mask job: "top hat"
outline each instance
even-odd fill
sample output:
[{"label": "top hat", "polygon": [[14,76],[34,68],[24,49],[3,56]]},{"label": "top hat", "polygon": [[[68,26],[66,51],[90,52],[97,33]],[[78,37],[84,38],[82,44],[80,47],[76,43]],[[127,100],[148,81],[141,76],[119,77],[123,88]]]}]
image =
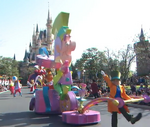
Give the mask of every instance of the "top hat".
[{"label": "top hat", "polygon": [[116,79],[120,80],[121,74],[119,71],[112,71],[111,74],[111,80],[115,80]]}]

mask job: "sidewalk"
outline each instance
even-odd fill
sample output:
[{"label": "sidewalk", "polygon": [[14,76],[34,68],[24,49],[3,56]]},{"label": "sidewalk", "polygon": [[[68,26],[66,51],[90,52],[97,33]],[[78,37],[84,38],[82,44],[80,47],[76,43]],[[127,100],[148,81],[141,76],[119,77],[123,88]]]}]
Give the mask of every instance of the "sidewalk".
[{"label": "sidewalk", "polygon": [[6,91],[4,91],[0,92],[0,94],[10,91],[8,90]]}]

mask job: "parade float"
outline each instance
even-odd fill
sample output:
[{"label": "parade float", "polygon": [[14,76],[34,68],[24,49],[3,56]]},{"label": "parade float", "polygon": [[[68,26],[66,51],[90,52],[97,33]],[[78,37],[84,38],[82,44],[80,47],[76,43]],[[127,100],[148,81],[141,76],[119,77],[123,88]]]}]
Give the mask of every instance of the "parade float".
[{"label": "parade float", "polygon": [[[47,85],[43,85],[43,90],[37,90],[34,97],[31,100],[29,107],[30,110],[34,110],[36,113],[45,114],[60,114],[64,111],[71,111],[77,109],[77,107],[78,103],[75,95],[71,90],[72,79],[72,75],[70,70],[71,58],[72,60],[71,52],[75,50],[76,44],[76,43],[71,41],[70,38],[71,29],[69,29],[68,25],[69,17],[69,13],[67,13],[61,12],[57,17],[53,25],[53,31],[52,31],[55,36],[54,47],[54,55],[50,55],[45,47],[41,47],[39,50],[39,55],[36,56],[36,62],[39,67],[43,66],[43,67],[47,69],[51,69],[53,68],[55,69],[57,74],[54,77],[49,78],[50,75],[46,78],[48,83],[53,78],[53,84],[50,83],[52,87],[51,88]],[[39,71],[37,71],[41,73],[35,73],[30,76],[29,81],[32,84],[36,82],[37,76],[41,76],[42,78],[43,74]]]},{"label": "parade float", "polygon": [[[38,80],[43,87],[43,88],[44,89],[35,91],[35,95],[31,100],[29,106],[30,110],[40,114],[62,114],[62,120],[64,123],[76,125],[81,125],[97,123],[101,121],[101,119],[100,112],[92,110],[90,110],[90,107],[94,106],[94,105],[104,101],[112,101],[114,105],[120,107],[126,103],[130,103],[139,101],[143,101],[147,103],[150,102],[150,98],[148,96],[138,97],[134,97],[135,99],[124,101],[122,99],[118,98],[115,99],[107,97],[98,98],[93,100],[85,105],[84,106],[84,102],[87,100],[83,97],[85,96],[85,92],[86,84],[82,83],[81,88],[73,87],[72,88],[76,88],[77,90],[76,92],[71,90],[71,85],[73,84],[72,77],[72,73],[70,67],[71,61],[72,59],[71,52],[75,50],[76,46],[76,43],[70,40],[71,29],[69,29],[68,25],[69,17],[69,13],[67,13],[61,12],[57,17],[53,25],[53,28],[52,32],[55,36],[54,45],[54,55],[50,55],[45,47],[41,47],[39,50],[39,55],[36,56],[36,63],[39,67],[43,66],[46,70],[46,71],[43,69],[39,69],[35,71],[35,73],[30,76],[29,81],[31,84],[37,82]],[[54,68],[56,72],[56,76],[52,76],[50,69]],[[76,93],[80,96],[78,98],[76,95]],[[47,74],[45,73],[47,70]],[[46,81],[46,83],[43,82]]]}]

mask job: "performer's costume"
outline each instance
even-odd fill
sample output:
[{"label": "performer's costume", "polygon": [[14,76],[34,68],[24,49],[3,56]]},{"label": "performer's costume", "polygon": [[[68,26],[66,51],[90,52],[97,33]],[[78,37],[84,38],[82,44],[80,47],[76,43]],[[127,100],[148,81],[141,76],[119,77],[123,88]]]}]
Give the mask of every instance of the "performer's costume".
[{"label": "performer's costume", "polygon": [[10,80],[9,89],[11,93],[12,96],[14,93],[14,83],[11,81]]},{"label": "performer's costume", "polygon": [[14,97],[16,97],[16,93],[19,92],[20,96],[22,96],[21,87],[21,85],[17,77],[15,76],[14,75],[12,79],[14,82],[14,86],[15,92],[14,93]]},{"label": "performer's costume", "polygon": [[54,89],[53,84],[53,76],[50,69],[47,69],[47,73],[45,77],[46,82],[46,86],[50,87],[48,88],[50,89]]},{"label": "performer's costume", "polygon": [[[133,99],[131,98],[127,95],[123,86],[119,84],[120,85],[116,85],[112,82],[115,81],[119,82],[121,74],[119,74],[121,73],[117,71],[113,71],[111,74],[111,81],[110,78],[109,79],[108,75],[106,75],[103,71],[101,72],[103,76],[105,81],[107,82],[108,86],[110,89],[110,96],[108,97],[112,98],[116,98],[119,97],[126,100]],[[134,116],[127,113],[129,113],[129,110],[127,106],[125,105],[122,107],[118,109],[118,107],[114,105],[112,101],[108,101],[108,112],[112,113],[112,127],[117,127],[118,120],[117,117],[117,113],[122,113],[123,115],[127,120],[128,121],[132,123],[133,124],[139,120],[141,119],[142,115],[140,112],[136,117],[132,117]]]},{"label": "performer's costume", "polygon": [[30,92],[33,92],[34,93],[38,84],[35,80],[38,75],[45,75],[46,73],[46,71],[40,66],[41,67],[35,66],[36,68],[37,69],[33,72],[35,73],[30,75],[28,81],[31,83],[29,84],[33,84],[32,85],[30,89]]}]

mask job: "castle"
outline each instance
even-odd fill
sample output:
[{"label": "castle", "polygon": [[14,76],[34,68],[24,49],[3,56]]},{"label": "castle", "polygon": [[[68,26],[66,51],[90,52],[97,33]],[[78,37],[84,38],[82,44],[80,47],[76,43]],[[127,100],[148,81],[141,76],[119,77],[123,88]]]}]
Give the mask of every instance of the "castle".
[{"label": "castle", "polygon": [[52,18],[50,17],[49,10],[48,11],[48,16],[46,25],[46,29],[44,30],[40,30],[39,32],[38,23],[36,26],[36,31],[35,28],[33,29],[32,42],[32,44],[30,41],[29,47],[29,51],[28,53],[26,49],[25,52],[25,53],[23,61],[25,63],[35,63],[36,55],[40,54],[39,53],[39,49],[42,47],[46,47],[49,52],[49,54],[52,54],[53,52],[52,46],[53,42],[53,37],[54,39],[52,32]]},{"label": "castle", "polygon": [[141,27],[141,32],[139,38],[139,42],[134,43],[134,48],[136,55],[136,61],[137,71],[137,75],[148,75],[150,72],[150,45],[149,40],[146,40],[144,34],[143,30]]}]

